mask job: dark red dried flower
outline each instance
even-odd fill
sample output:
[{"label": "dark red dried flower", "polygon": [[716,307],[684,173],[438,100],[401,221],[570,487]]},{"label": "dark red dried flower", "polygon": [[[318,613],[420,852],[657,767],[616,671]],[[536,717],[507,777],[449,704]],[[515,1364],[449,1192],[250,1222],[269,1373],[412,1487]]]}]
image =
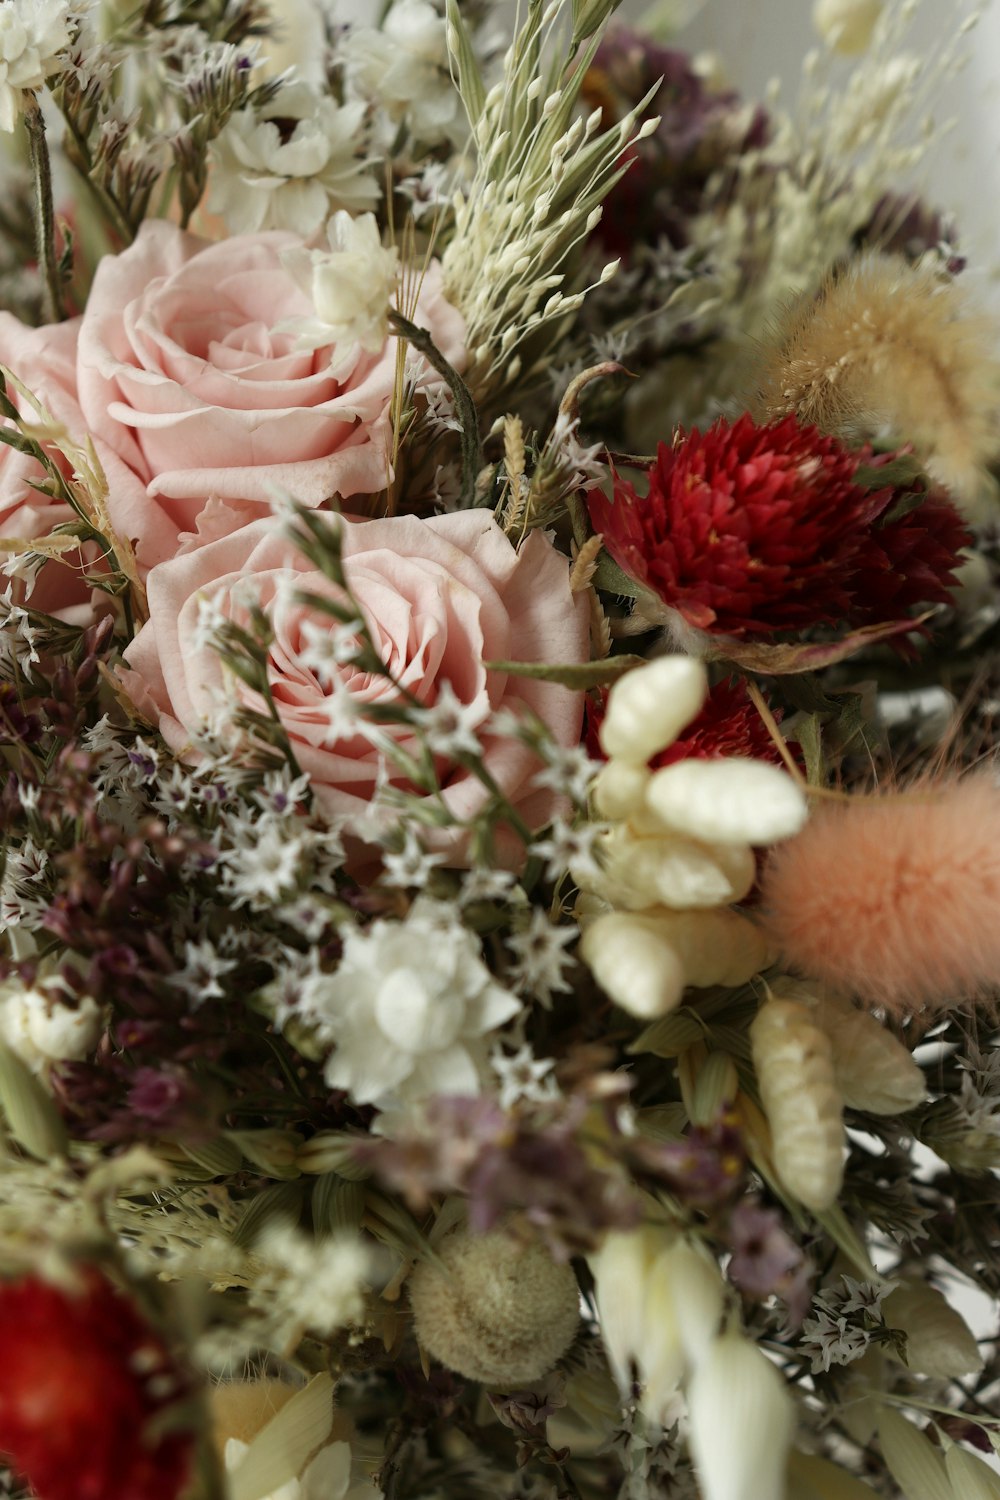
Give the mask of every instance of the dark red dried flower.
[{"label": "dark red dried flower", "polygon": [[43,1500],[176,1500],[188,1478],[193,1448],[192,1434],[181,1430],[155,1431],[154,1420],[185,1394],[184,1382],[163,1345],[138,1314],[133,1304],[94,1270],[87,1270],[73,1293],[34,1276],[0,1286],[0,1450]]},{"label": "dark red dried flower", "polygon": [[661,443],[644,499],[625,481],[616,483],[613,503],[599,490],[590,495],[590,516],[615,561],[696,629],[738,636],[802,630],[825,624],[875,624],[903,618],[916,605],[948,601],[959,548],[969,540],[956,510],[939,496],[893,517],[898,494],[891,486],[873,491],[856,482],[859,468],[873,463],[870,451],[852,451],[792,416],[763,427],[746,415],[733,424],[721,419],[706,432],[681,433],[672,448]]}]

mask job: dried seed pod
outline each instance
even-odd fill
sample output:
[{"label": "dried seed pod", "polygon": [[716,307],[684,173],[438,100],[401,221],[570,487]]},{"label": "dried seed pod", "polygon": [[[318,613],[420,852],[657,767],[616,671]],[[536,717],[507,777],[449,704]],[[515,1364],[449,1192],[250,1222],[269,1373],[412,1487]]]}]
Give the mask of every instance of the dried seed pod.
[{"label": "dried seed pod", "polygon": [[501,1232],[474,1236],[459,1230],[439,1246],[440,1265],[430,1261],[418,1265],[408,1283],[418,1342],[437,1360],[468,1378],[495,1387],[511,1389],[526,1385],[548,1372],[572,1342],[579,1320],[579,1294],[576,1279],[569,1265],[558,1264],[540,1242],[521,1243]]},{"label": "dried seed pod", "polygon": [[831,1042],[807,1006],[792,1001],[769,1000],[760,1010],[751,1027],[752,1052],[762,1100],[772,1131],[774,1164],[786,1189],[808,1208],[821,1212],[836,1201],[843,1179],[844,1139],[841,1096],[836,1086]]},{"label": "dried seed pod", "polygon": [[606,755],[636,765],[643,765],[653,756],[671,744],[683,728],[696,717],[702,707],[708,692],[707,672],[703,663],[684,654],[657,658],[629,672],[615,683],[609,694],[607,711],[599,732],[600,743]]},{"label": "dried seed pod", "polygon": [[685,969],[668,935],[663,935],[656,920],[629,913],[609,912],[599,916],[585,928],[580,947],[581,955],[606,993],[628,1013],[642,1020],[654,1019],[672,1010],[681,1000],[685,984]]},{"label": "dried seed pod", "polygon": [[616,904],[637,911],[660,905],[679,910],[712,908],[744,899],[756,879],[756,863],[749,845],[710,845],[685,836],[633,837],[626,826],[615,829],[605,842],[605,888]]}]

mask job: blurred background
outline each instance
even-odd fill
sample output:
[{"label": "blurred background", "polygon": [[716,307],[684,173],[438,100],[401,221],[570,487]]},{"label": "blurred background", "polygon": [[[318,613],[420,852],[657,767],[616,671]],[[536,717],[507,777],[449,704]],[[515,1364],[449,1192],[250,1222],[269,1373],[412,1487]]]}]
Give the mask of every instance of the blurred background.
[{"label": "blurred background", "polygon": [[[1000,310],[1000,0],[982,0],[980,20],[965,42],[966,67],[941,90],[935,104],[935,138],[924,165],[912,182],[934,206],[951,212],[957,220],[960,246],[969,259],[968,273],[990,284],[992,304]],[[814,0],[662,0],[656,5],[625,0],[620,15],[630,23],[671,29],[677,44],[693,51],[709,50],[716,53],[726,74],[748,99],[763,98],[772,80],[781,78],[780,99],[793,108],[801,82],[801,66],[809,50],[823,44],[814,20]],[[909,44],[927,57],[943,51],[972,7],[957,0],[925,0],[916,7]],[[853,65],[847,57],[837,65],[846,74]]]}]

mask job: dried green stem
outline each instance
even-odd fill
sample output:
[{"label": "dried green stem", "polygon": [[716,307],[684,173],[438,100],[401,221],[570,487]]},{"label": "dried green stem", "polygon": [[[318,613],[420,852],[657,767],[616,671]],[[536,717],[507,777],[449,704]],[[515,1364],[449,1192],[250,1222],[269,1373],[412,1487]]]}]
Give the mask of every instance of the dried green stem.
[{"label": "dried green stem", "polygon": [[51,323],[62,321],[65,315],[55,244],[55,227],[50,159],[46,140],[44,120],[37,96],[33,91],[26,91],[24,115],[29,147],[29,155],[34,184],[35,228],[38,260],[43,279],[45,317]]}]

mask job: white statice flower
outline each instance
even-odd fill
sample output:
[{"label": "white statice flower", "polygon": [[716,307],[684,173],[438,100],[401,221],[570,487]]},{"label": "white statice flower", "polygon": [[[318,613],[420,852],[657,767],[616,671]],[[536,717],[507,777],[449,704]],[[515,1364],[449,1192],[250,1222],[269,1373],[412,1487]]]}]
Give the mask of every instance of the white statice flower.
[{"label": "white statice flower", "polygon": [[313,672],[322,686],[329,687],[338,680],[340,667],[354,661],[363,647],[361,635],[365,623],[359,618],[346,622],[304,617],[300,627],[301,643],[297,658],[300,667]]},{"label": "white statice flower", "polygon": [[335,1047],[324,1072],[330,1088],[344,1089],[358,1104],[415,1105],[435,1094],[467,1095],[482,1092],[485,1064],[484,1037],[518,1013],[521,1001],[497,983],[483,962],[477,937],[456,922],[450,907],[419,897],[403,921],[378,920],[365,930],[342,928],[344,944],[341,964],[333,975],[316,975],[299,986],[297,1014],[315,1026],[321,1039]]},{"label": "white statice flower", "polygon": [[375,215],[367,213],[353,220],[345,210],[339,210],[328,223],[328,249],[293,248],[282,257],[288,271],[311,297],[314,312],[311,318],[287,320],[277,325],[277,331],[294,333],[298,349],[311,350],[329,345],[338,349],[333,368],[335,373],[355,363],[359,351],[375,353],[382,349],[387,336],[389,307],[398,277],[398,250],[383,248]]},{"label": "white statice flower", "polygon": [[32,675],[31,667],[41,660],[35,643],[38,635],[37,627],[32,626],[29,613],[22,607],[13,603],[11,583],[0,597],[0,677],[14,681],[19,671],[31,681]]},{"label": "white statice flower", "polygon": [[275,1227],[261,1237],[254,1249],[264,1267],[250,1292],[250,1305],[262,1310],[279,1327],[299,1333],[308,1331],[323,1339],[343,1327],[354,1326],[363,1321],[367,1283],[372,1268],[370,1252],[360,1239],[350,1235],[315,1240],[294,1229]]},{"label": "white statice flower", "polygon": [[381,189],[359,150],[365,109],[360,102],[339,105],[302,82],[285,85],[261,109],[247,108],[233,114],[212,148],[213,170],[208,208],[222,216],[232,234],[250,234],[265,230],[289,230],[308,240],[335,210],[364,211],[378,203]]},{"label": "white statice flower", "polygon": [[0,884],[0,926],[7,928],[23,924],[28,927],[38,926],[50,902],[45,888],[50,866],[48,854],[30,836],[17,846],[8,846]]},{"label": "white statice flower", "polygon": [[360,27],[349,34],[345,49],[348,83],[355,94],[376,104],[388,127],[383,132],[388,140],[394,128],[404,123],[414,140],[429,145],[461,142],[466,132],[465,112],[451,76],[445,18],[426,0],[396,0],[378,29]]},{"label": "white statice flower", "polygon": [[592,760],[583,746],[561,747],[544,741],[540,747],[547,764],[533,777],[533,783],[536,787],[551,789],[560,795],[568,797],[575,805],[584,806],[595,778],[602,769],[603,762]]},{"label": "white statice flower", "polygon": [[57,66],[58,54],[69,45],[70,38],[69,27],[70,7],[66,0],[4,0],[0,7],[0,131],[13,132],[23,105],[23,91],[39,89]]},{"label": "white statice flower", "polygon": [[574,926],[555,926],[540,908],[534,908],[527,925],[509,936],[507,942],[517,961],[511,971],[511,978],[518,987],[532,994],[545,1006],[551,1005],[554,994],[571,990],[565,971],[574,961],[565,949],[578,935]]},{"label": "white statice flower", "polygon": [[812,1373],[828,1372],[832,1366],[849,1364],[862,1357],[872,1340],[869,1331],[856,1324],[851,1324],[845,1316],[839,1316],[820,1304],[816,1316],[808,1319],[802,1325],[801,1349],[812,1357]]},{"label": "white statice flower", "polygon": [[26,987],[15,978],[0,985],[0,1038],[36,1075],[46,1075],[56,1062],[83,1060],[94,1048],[100,1036],[102,1021],[101,1010],[93,999],[84,996],[76,1005],[68,1005],[58,998],[59,984],[44,980]]},{"label": "white statice flower", "polygon": [[417,225],[426,217],[433,215],[450,203],[454,188],[455,172],[451,164],[432,161],[422,165],[418,174],[401,179],[397,189],[409,200],[411,217]]},{"label": "white statice flower", "polygon": [[460,907],[480,902],[493,901],[507,902],[511,900],[517,881],[516,877],[511,871],[500,869],[490,869],[484,866],[477,866],[463,872],[457,899]]}]

